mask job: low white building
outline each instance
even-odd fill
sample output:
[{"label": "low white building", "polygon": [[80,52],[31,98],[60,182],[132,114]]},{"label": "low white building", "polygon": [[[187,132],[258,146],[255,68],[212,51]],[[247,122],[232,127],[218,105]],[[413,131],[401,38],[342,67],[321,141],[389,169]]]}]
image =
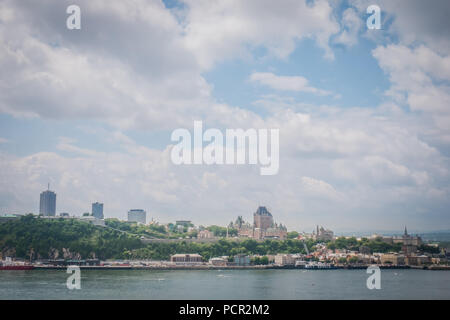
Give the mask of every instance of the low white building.
[{"label": "low white building", "polygon": [[206,230],[202,230],[198,232],[197,237],[197,238],[202,239],[209,239],[214,238],[214,236],[213,232],[210,231],[205,229]]},{"label": "low white building", "polygon": [[276,255],[274,260],[275,264],[280,265],[294,265],[295,263],[295,258],[290,254],[278,254]]},{"label": "low white building", "polygon": [[228,261],[227,257],[214,257],[209,260],[209,264],[210,264],[214,266],[226,266],[228,262]]},{"label": "low white building", "polygon": [[198,254],[175,254],[170,257],[170,261],[176,263],[202,263],[202,256]]},{"label": "low white building", "polygon": [[101,226],[105,226],[105,222],[104,219],[99,219],[93,216],[81,216],[76,219],[90,223],[94,225]]}]

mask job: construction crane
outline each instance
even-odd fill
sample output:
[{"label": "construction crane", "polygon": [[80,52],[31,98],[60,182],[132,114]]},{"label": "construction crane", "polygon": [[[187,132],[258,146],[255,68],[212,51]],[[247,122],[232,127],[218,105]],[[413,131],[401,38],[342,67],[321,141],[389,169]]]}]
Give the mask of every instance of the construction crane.
[{"label": "construction crane", "polygon": [[303,244],[305,250],[308,256],[310,254],[306,244],[304,240],[303,241],[302,240]]}]

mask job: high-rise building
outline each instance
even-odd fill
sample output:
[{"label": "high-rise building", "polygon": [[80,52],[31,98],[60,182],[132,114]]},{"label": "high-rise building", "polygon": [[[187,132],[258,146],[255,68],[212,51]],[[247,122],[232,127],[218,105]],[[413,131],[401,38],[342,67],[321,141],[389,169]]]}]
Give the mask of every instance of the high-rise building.
[{"label": "high-rise building", "polygon": [[56,193],[53,192],[48,189],[49,190],[43,191],[40,195],[40,208],[39,213],[44,216],[55,216],[56,208]]},{"label": "high-rise building", "polygon": [[132,209],[128,211],[128,221],[131,222],[137,222],[141,223],[146,224],[146,211],[145,211],[141,209]]},{"label": "high-rise building", "polygon": [[103,203],[96,202],[92,204],[92,214],[95,218],[99,219],[103,219],[104,218],[103,211]]}]

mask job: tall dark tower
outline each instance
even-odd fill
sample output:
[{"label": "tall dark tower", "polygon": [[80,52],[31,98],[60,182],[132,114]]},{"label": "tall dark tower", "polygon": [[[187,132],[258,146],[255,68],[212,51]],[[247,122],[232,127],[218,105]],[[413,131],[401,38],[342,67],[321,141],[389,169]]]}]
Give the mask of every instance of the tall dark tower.
[{"label": "tall dark tower", "polygon": [[44,191],[40,194],[40,208],[39,213],[44,216],[55,216],[56,212],[56,193],[53,193],[55,192],[49,190],[49,184],[48,186],[48,190]]},{"label": "tall dark tower", "polygon": [[260,206],[254,214],[254,226],[255,228],[259,228],[265,230],[272,227],[273,225],[273,219],[272,214],[268,211],[266,207],[262,206]]},{"label": "tall dark tower", "polygon": [[96,202],[92,204],[92,215],[97,218],[99,219],[103,219],[104,218],[103,211],[103,203]]}]

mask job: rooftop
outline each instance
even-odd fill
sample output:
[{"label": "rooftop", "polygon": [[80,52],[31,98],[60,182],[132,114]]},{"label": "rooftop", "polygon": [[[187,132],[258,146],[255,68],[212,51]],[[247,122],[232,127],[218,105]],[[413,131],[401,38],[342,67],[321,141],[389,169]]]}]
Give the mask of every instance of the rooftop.
[{"label": "rooftop", "polygon": [[268,216],[272,216],[272,215],[267,209],[265,206],[260,206],[255,213],[255,214],[260,215]]},{"label": "rooftop", "polygon": [[193,253],[195,254],[191,254],[187,253],[189,254],[175,254],[171,256],[174,257],[183,257],[187,256],[194,257],[201,257],[201,255],[197,254]]}]

